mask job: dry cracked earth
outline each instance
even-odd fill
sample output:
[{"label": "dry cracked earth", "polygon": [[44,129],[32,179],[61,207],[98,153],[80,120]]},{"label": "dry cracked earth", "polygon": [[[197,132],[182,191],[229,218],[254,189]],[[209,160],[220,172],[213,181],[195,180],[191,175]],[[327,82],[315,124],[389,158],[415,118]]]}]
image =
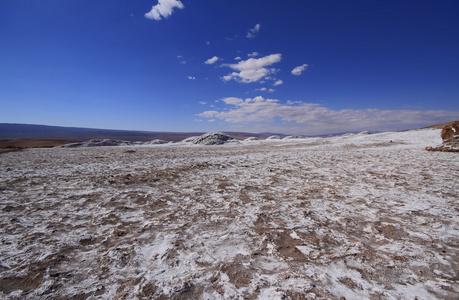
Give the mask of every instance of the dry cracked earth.
[{"label": "dry cracked earth", "polygon": [[165,146],[31,149],[0,155],[0,298],[7,299],[425,299],[459,299],[459,160],[457,154],[424,151],[440,131],[421,132],[292,141],[254,142],[237,145],[205,146],[169,145]]}]

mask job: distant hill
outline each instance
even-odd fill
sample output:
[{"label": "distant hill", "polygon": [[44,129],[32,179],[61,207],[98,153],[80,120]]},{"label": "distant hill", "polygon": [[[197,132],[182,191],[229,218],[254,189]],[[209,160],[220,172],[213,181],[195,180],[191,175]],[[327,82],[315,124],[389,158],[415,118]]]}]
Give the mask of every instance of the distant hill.
[{"label": "distant hill", "polygon": [[[177,142],[192,136],[199,136],[206,132],[165,132],[143,131],[112,130],[102,129],[52,126],[42,125],[20,124],[0,123],[0,140],[15,140],[22,139],[45,140],[56,140],[73,142],[80,141],[86,141],[92,139],[110,139],[132,141],[148,141],[158,139]],[[259,138],[265,138],[274,134],[270,133],[262,133],[258,134],[254,133],[236,132],[224,132],[237,139],[242,139],[253,136]]]},{"label": "distant hill", "polygon": [[[49,147],[74,142],[78,142],[87,141],[93,139],[109,139],[131,141],[141,141],[143,142],[158,139],[175,142],[180,141],[192,136],[200,136],[206,132],[166,132],[144,131],[114,130],[86,128],[53,126],[25,124],[0,123],[0,148],[4,148],[13,145],[17,147]],[[241,140],[250,137],[254,137],[263,139],[273,135],[286,136],[285,134],[265,132],[261,133],[233,132],[223,132],[237,139]],[[442,128],[446,125],[450,125],[452,122],[429,126],[424,128]],[[339,134],[331,134],[327,135],[318,135],[323,137],[328,136],[341,135]]]},{"label": "distant hill", "polygon": [[439,124],[434,125],[425,127],[424,128],[442,129],[446,126],[451,126],[453,122],[454,122],[456,121],[452,121],[450,122]]}]

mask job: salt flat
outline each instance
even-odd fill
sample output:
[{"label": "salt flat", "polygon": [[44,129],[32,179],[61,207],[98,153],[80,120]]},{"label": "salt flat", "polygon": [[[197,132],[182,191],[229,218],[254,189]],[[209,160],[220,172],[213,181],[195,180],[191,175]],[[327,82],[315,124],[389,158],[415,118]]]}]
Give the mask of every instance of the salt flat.
[{"label": "salt flat", "polygon": [[440,129],[337,137],[243,142],[217,146],[202,146],[183,144],[117,147],[32,149],[0,155],[0,298],[12,299],[344,299],[459,299],[459,159],[456,153],[428,152],[423,148],[441,144]]}]

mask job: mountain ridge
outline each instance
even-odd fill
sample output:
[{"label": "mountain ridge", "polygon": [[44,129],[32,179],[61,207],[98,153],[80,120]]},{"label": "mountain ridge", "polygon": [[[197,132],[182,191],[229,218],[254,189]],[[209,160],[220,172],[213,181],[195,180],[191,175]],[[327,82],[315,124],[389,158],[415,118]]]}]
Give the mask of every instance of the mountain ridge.
[{"label": "mountain ridge", "polygon": [[[54,126],[46,125],[10,123],[0,123],[0,140],[32,139],[35,140],[57,140],[77,142],[95,139],[114,139],[130,141],[148,141],[156,139],[160,139],[170,141],[177,142],[189,137],[202,135],[207,132],[173,132],[151,131],[129,130],[101,129],[77,127]],[[250,137],[265,138],[271,135],[284,135],[286,134],[272,133],[267,132],[259,133],[237,132],[225,131],[223,132],[237,139],[244,139]]]}]

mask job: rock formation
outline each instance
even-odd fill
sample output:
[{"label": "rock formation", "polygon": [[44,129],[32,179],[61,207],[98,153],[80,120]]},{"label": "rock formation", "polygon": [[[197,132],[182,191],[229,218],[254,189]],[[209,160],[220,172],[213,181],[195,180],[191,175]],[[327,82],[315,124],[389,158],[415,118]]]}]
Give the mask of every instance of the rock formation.
[{"label": "rock formation", "polygon": [[305,137],[303,136],[298,135],[294,136],[287,136],[282,139],[284,140],[299,139],[304,139]]},{"label": "rock formation", "polygon": [[223,133],[219,132],[211,132],[200,136],[193,140],[192,143],[202,145],[220,145],[224,144],[228,142],[234,141],[235,140],[231,137]]},{"label": "rock formation", "polygon": [[61,146],[61,147],[66,148],[70,148],[89,147],[110,146],[125,146],[130,145],[130,142],[126,141],[122,141],[107,139],[93,139],[85,142],[75,143],[74,143]]},{"label": "rock formation", "polygon": [[89,147],[112,146],[128,146],[151,145],[156,145],[170,143],[167,141],[156,139],[151,141],[145,142],[136,141],[134,142],[130,141],[126,141],[106,139],[93,139],[88,141],[68,144],[60,146],[58,147],[65,148],[72,148]]},{"label": "rock formation", "polygon": [[145,142],[144,145],[157,145],[170,143],[167,141],[159,139],[156,139],[148,142]]},{"label": "rock formation", "polygon": [[361,132],[360,132],[356,135],[368,135],[372,133],[369,131],[363,131]]},{"label": "rock formation", "polygon": [[279,140],[282,138],[278,135],[272,135],[274,136],[269,136],[269,137],[265,139],[267,140]]},{"label": "rock formation", "polygon": [[443,140],[442,144],[436,147],[432,147],[430,146],[426,148],[426,150],[431,151],[455,152],[459,152],[459,121],[455,121],[450,125],[448,125],[443,128],[440,134]]},{"label": "rock formation", "polygon": [[193,137],[189,137],[181,141],[184,143],[191,143],[197,138],[199,137],[197,136],[191,136]]}]

